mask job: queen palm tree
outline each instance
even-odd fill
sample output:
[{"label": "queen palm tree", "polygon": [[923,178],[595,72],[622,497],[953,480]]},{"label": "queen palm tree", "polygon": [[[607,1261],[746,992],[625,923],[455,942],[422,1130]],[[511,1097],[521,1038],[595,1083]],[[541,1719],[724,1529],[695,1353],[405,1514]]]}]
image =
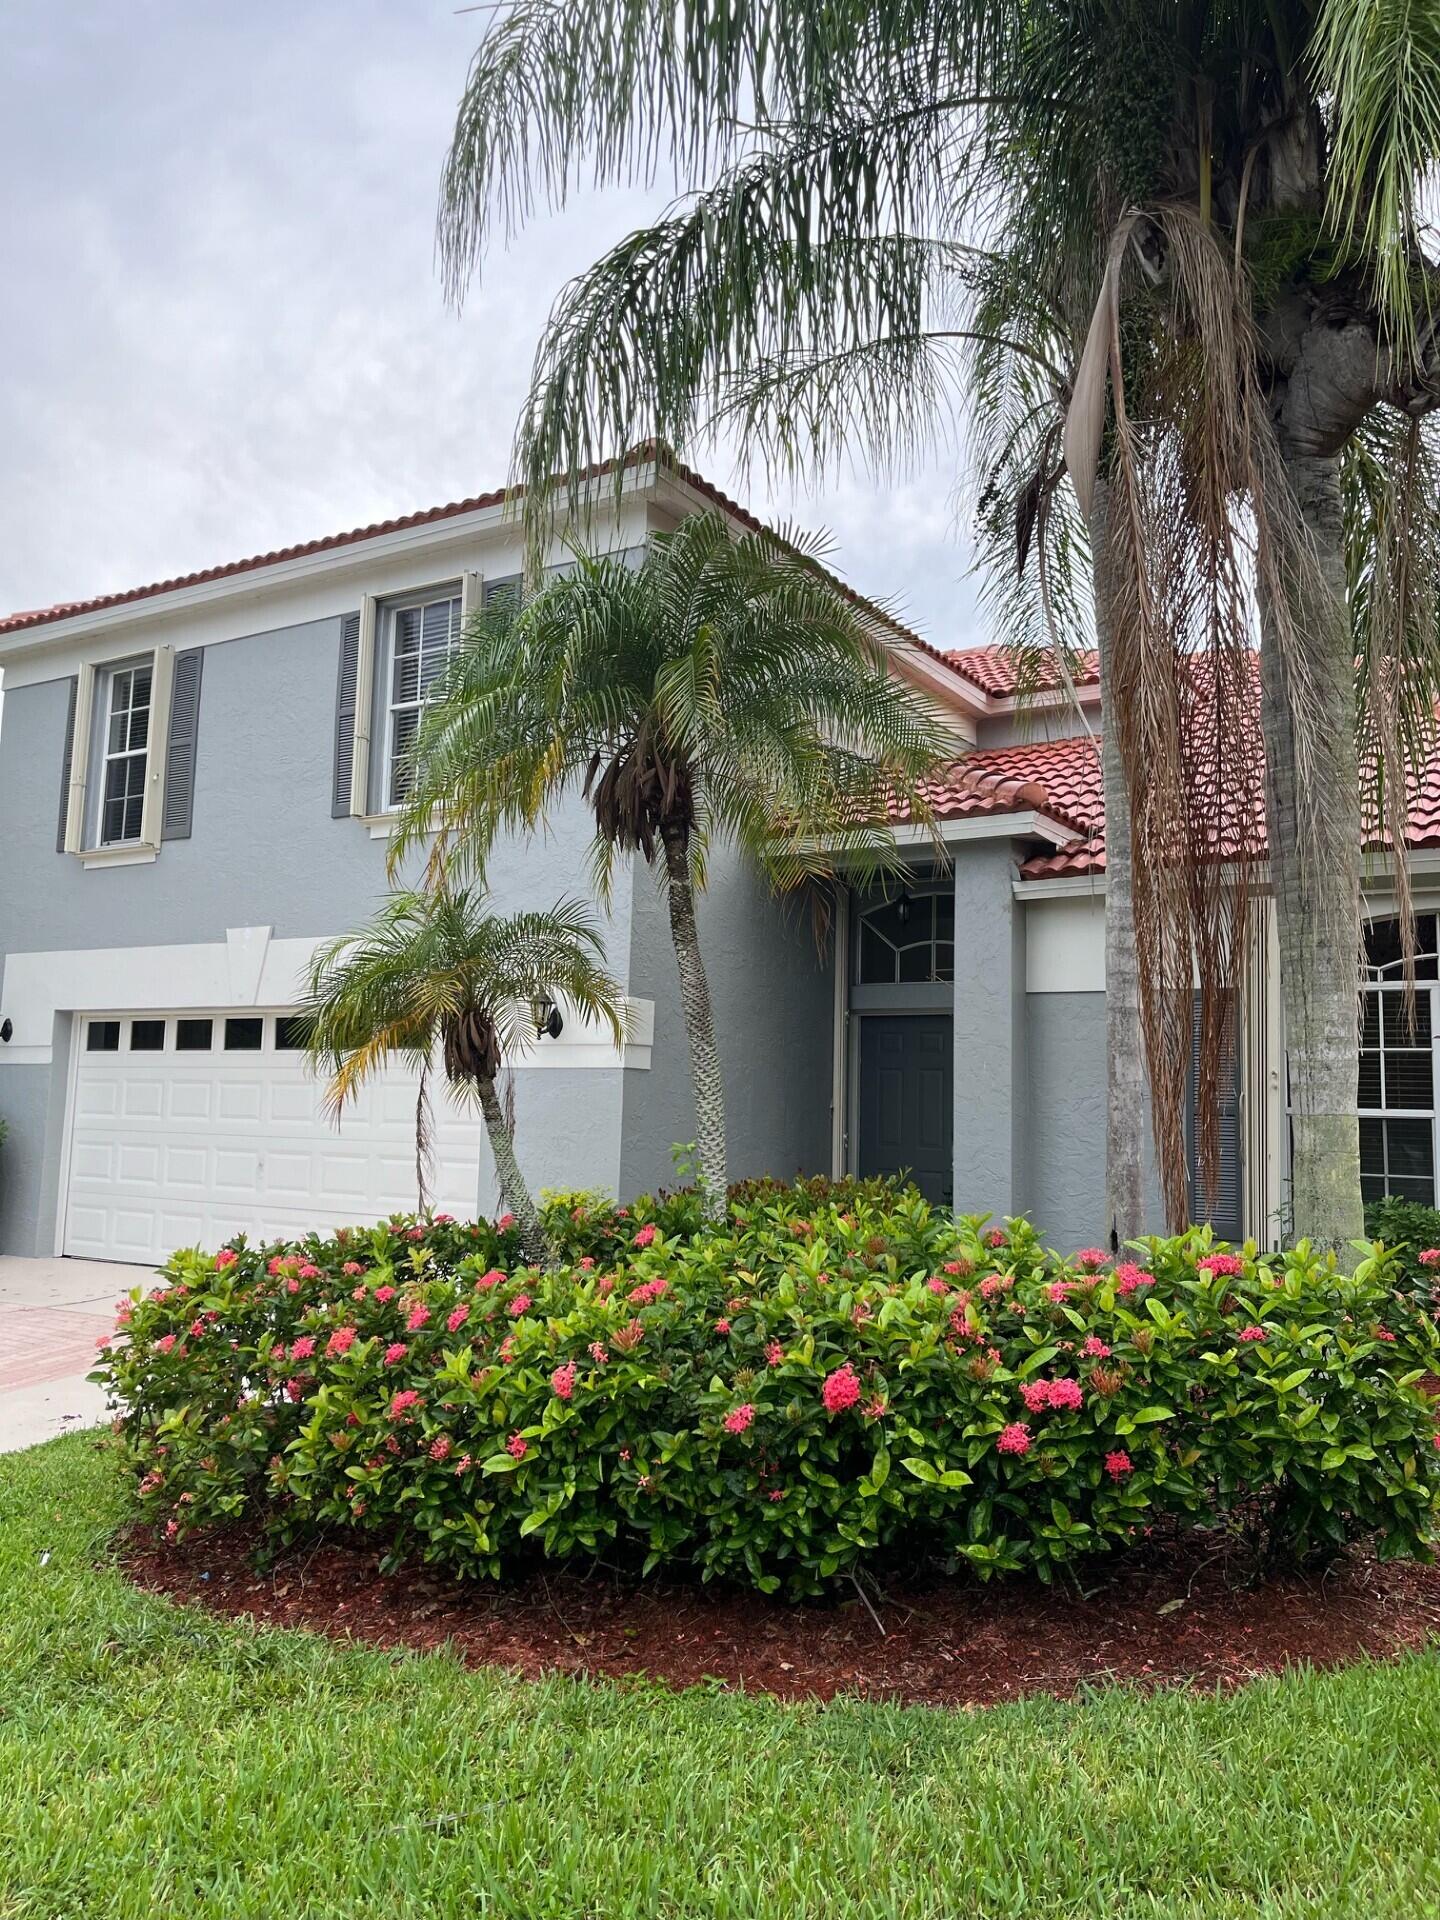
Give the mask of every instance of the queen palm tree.
[{"label": "queen palm tree", "polygon": [[[1184,1210],[1183,1104],[1192,964],[1202,973],[1202,1088],[1212,1078],[1250,922],[1238,829],[1259,778],[1258,754],[1239,749],[1258,605],[1270,873],[1277,908],[1293,1109],[1293,1211],[1298,1228],[1335,1243],[1361,1225],[1353,1058],[1362,790],[1356,738],[1367,727],[1405,899],[1399,809],[1440,676],[1415,541],[1424,538],[1425,417],[1440,397],[1432,264],[1423,252],[1416,202],[1440,154],[1440,9],[1433,0],[845,0],[821,10],[790,0],[736,10],[725,0],[519,0],[500,14],[472,64],[443,186],[440,234],[451,290],[460,291],[493,234],[565,199],[577,180],[631,181],[672,165],[686,195],[662,220],[629,236],[562,292],[541,343],[516,449],[532,516],[554,471],[578,484],[591,463],[647,436],[685,447],[709,427],[739,427],[759,453],[792,470],[855,449],[891,464],[955,421],[970,384],[969,348],[999,349],[1019,408],[1008,468],[1010,522],[1059,579],[1060,541],[1081,555],[1099,526],[1110,755],[1129,802],[1135,944],[1157,1134],[1172,1212]],[[1039,364],[1055,389],[1027,422],[1017,377]],[[1362,447],[1385,445],[1380,496],[1354,471]],[[1355,640],[1369,649],[1356,728]]]},{"label": "queen palm tree", "polygon": [[514,1215],[526,1259],[553,1265],[535,1204],[517,1162],[512,1131],[496,1086],[504,1063],[520,1055],[536,1036],[531,1003],[563,996],[580,1016],[606,1024],[619,1045],[626,1029],[622,992],[603,966],[603,943],[587,907],[563,899],[553,909],[497,917],[478,888],[397,894],[358,932],[326,943],[313,958],[303,1008],[309,1051],[329,1077],[327,1101],[336,1115],[394,1055],[416,1067],[422,1080],[417,1112],[417,1171],[427,1158],[425,1080],[438,1048],[451,1097],[480,1105],[504,1207]]},{"label": "queen palm tree", "polygon": [[407,807],[392,845],[396,864],[439,823],[428,859],[432,881],[480,872],[499,832],[534,829],[560,795],[577,788],[594,812],[594,874],[600,898],[608,900],[617,857],[638,853],[652,870],[667,902],[694,1085],[697,1157],[709,1207],[723,1209],[728,1181],[721,1061],[696,912],[712,846],[729,841],[782,892],[845,871],[863,880],[896,864],[889,809],[906,802],[918,821],[930,819],[923,782],[956,750],[952,737],[891,669],[878,612],[844,595],[817,564],[824,544],[754,532],[735,537],[723,515],[696,513],[637,557],[583,554],[517,607],[500,602],[477,618],[441,695],[422,719],[413,750]]}]

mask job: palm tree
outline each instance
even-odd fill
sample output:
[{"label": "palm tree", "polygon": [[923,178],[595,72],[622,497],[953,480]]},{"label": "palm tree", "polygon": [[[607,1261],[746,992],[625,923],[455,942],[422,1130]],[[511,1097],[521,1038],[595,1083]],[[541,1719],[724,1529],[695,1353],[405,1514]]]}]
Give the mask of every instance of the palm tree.
[{"label": "palm tree", "polygon": [[425,1080],[438,1046],[452,1097],[479,1102],[505,1208],[514,1215],[527,1261],[553,1265],[538,1213],[518,1164],[511,1130],[496,1087],[501,1068],[536,1036],[531,1004],[563,996],[582,1017],[606,1024],[620,1045],[626,1020],[620,989],[603,967],[603,944],[588,908],[565,900],[550,910],[493,915],[480,889],[397,894],[363,929],[322,946],[313,959],[302,1014],[310,1052],[330,1078],[326,1100],[336,1115],[393,1055],[417,1067],[422,1083],[417,1110],[417,1171],[427,1154]]},{"label": "palm tree", "polygon": [[[1412,565],[1430,453],[1424,419],[1439,398],[1433,267],[1421,249],[1416,200],[1440,154],[1440,12],[1431,0],[1070,0],[1040,9],[1021,0],[764,0],[739,12],[718,0],[518,0],[499,17],[472,64],[443,186],[440,235],[451,290],[460,292],[492,234],[564,200],[577,180],[628,181],[671,163],[688,195],[659,222],[629,236],[562,292],[542,341],[516,452],[533,516],[553,471],[571,477],[643,436],[685,446],[707,427],[739,427],[759,453],[793,469],[853,449],[892,463],[957,416],[972,346],[1001,348],[1012,367],[1058,367],[1066,427],[1012,494],[1015,521],[1058,571],[1062,537],[1081,556],[1103,490],[1107,725],[1129,798],[1136,951],[1156,1127],[1171,1210],[1184,1212],[1183,1088],[1189,1053],[1190,966],[1201,968],[1203,1085],[1213,1078],[1248,935],[1248,868],[1235,834],[1261,774],[1240,723],[1252,695],[1253,604],[1258,603],[1270,873],[1278,919],[1293,1112],[1293,1211],[1298,1228],[1333,1243],[1360,1228],[1354,1049],[1359,864],[1365,799],[1358,769],[1354,643],[1369,649],[1361,683],[1383,817],[1397,822],[1409,753],[1426,732],[1438,675],[1426,569]],[[996,278],[1046,303],[1051,335],[1077,351],[1054,358],[992,305]],[[1380,498],[1353,477],[1359,448],[1379,438],[1392,452]],[[1365,618],[1353,621],[1347,585],[1367,581]],[[1067,465],[1081,504],[1058,485]]]},{"label": "palm tree", "polygon": [[518,606],[499,603],[478,617],[439,699],[427,710],[415,741],[407,808],[392,847],[395,862],[436,829],[427,869],[433,882],[480,871],[499,832],[534,828],[561,794],[578,787],[594,813],[596,891],[608,901],[616,859],[637,852],[651,868],[667,902],[689,1048],[702,1183],[711,1210],[723,1209],[728,1182],[722,1065],[695,909],[712,844],[730,841],[782,892],[845,870],[862,879],[896,864],[888,810],[906,800],[919,821],[930,817],[922,783],[956,748],[924,703],[890,672],[879,613],[844,595],[819,567],[820,542],[733,531],[718,512],[693,515],[636,557],[582,554]]}]

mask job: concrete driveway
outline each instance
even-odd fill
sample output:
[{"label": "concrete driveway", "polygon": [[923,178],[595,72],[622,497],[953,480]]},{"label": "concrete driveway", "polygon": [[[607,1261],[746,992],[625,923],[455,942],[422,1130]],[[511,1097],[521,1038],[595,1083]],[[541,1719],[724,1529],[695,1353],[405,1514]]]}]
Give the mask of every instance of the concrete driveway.
[{"label": "concrete driveway", "polygon": [[65,1258],[39,1259],[0,1256],[0,1452],[15,1451],[75,1428],[97,1424],[106,1417],[104,1395],[84,1378],[93,1365],[99,1338],[113,1329],[115,1302],[133,1286],[152,1283],[152,1272],[145,1267]]}]

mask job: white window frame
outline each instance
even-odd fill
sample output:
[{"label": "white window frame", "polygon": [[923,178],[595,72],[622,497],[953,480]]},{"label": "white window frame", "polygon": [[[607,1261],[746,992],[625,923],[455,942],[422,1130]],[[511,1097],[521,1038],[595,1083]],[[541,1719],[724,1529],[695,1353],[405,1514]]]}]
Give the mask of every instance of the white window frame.
[{"label": "white window frame", "polygon": [[[361,598],[356,681],[354,746],[352,760],[351,815],[378,823],[392,820],[399,809],[390,799],[393,770],[393,717],[396,707],[392,699],[394,621],[399,612],[457,597],[457,576],[398,594]],[[478,571],[465,571],[458,576],[461,634],[482,604],[484,576]],[[378,741],[372,739],[372,728],[381,730]]]},{"label": "white window frame", "polygon": [[[159,646],[112,661],[83,663],[78,673],[64,844],[66,852],[80,857],[87,866],[154,860],[159,850],[164,795],[164,777],[174,665],[174,648]],[[112,691],[116,675],[144,665],[150,661],[151,682],[141,822],[138,838],[109,842],[102,841],[104,788],[107,769],[112,759],[132,757],[129,752],[112,756],[108,746]],[[95,724],[97,710],[103,718],[98,730]]]},{"label": "white window frame", "polygon": [[[1431,1206],[1440,1195],[1440,1166],[1437,1162],[1437,1091],[1440,1087],[1440,1031],[1437,1027],[1437,1017],[1440,1013],[1440,980],[1417,980],[1415,987],[1416,1000],[1428,999],[1430,1013],[1431,1107],[1361,1107],[1356,1100],[1359,1120],[1428,1122],[1430,1128]],[[1386,1052],[1407,1051],[1385,1046],[1385,999],[1405,994],[1403,959],[1377,967],[1367,965],[1361,993],[1377,998],[1377,1047],[1382,1095],[1384,1099]],[[1382,1127],[1382,1151],[1386,1197],[1390,1194],[1388,1163],[1388,1139]],[[1416,954],[1416,960],[1436,958],[1434,947]],[[1409,1199],[1415,1196],[1402,1191],[1394,1197]],[[1365,1050],[1357,1047],[1357,1081],[1360,1051]],[[1407,1049],[1413,1052],[1422,1052],[1422,1046]],[[1423,909],[1419,917],[1431,917]],[[1436,929],[1440,932],[1440,914]]]}]

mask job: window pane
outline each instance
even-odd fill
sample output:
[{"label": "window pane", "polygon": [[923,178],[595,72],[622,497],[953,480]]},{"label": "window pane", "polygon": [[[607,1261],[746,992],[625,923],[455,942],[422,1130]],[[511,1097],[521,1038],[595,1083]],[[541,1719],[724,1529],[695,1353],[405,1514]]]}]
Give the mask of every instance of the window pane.
[{"label": "window pane", "polygon": [[1358,1106],[1363,1110],[1382,1106],[1380,1057],[1378,1052],[1361,1052],[1359,1059],[1358,1094]]},{"label": "window pane", "polygon": [[903,982],[927,982],[931,979],[933,950],[928,940],[922,944],[912,945],[902,949],[899,955],[899,979]]},{"label": "window pane", "polygon": [[1362,1175],[1371,1174],[1383,1178],[1385,1169],[1384,1156],[1383,1122],[1362,1119],[1359,1124],[1359,1146]]},{"label": "window pane", "polygon": [[308,1039],[308,1021],[298,1016],[283,1016],[276,1019],[274,1040],[276,1049],[282,1051],[300,1050],[306,1047]]},{"label": "window pane", "polygon": [[861,927],[860,966],[859,978],[861,984],[890,984],[896,980],[896,960],[893,948],[884,941],[867,920]]},{"label": "window pane", "polygon": [[132,1020],[130,1030],[130,1047],[132,1051],[162,1051],[165,1043],[166,1022],[162,1019]]},{"label": "window pane", "polygon": [[935,977],[937,981],[950,982],[954,980],[954,947],[948,942],[938,942],[936,948]]},{"label": "window pane", "polygon": [[86,1043],[87,1051],[112,1052],[118,1051],[120,1038],[120,1024],[118,1020],[89,1021],[87,1025]]},{"label": "window pane", "polygon": [[1429,1047],[1431,1040],[1431,1004],[1429,992],[1416,993],[1412,1021],[1406,1007],[1406,995],[1400,991],[1383,993],[1382,1023],[1385,1047]]},{"label": "window pane", "polygon": [[1421,1176],[1428,1178],[1433,1176],[1433,1139],[1431,1122],[1427,1120],[1392,1120],[1384,1121],[1386,1132],[1387,1171],[1392,1186],[1397,1177],[1411,1178]]},{"label": "window pane", "polygon": [[935,896],[936,928],[937,939],[948,941],[953,938],[954,916],[954,898],[951,892]]},{"label": "window pane", "polygon": [[178,1019],[176,1027],[176,1048],[180,1051],[209,1051],[212,1043],[213,1022],[207,1018]]},{"label": "window pane", "polygon": [[1433,1054],[1428,1051],[1387,1052],[1384,1059],[1384,1075],[1385,1105],[1390,1108],[1411,1108],[1433,1111]]},{"label": "window pane", "polygon": [[226,1050],[254,1051],[263,1047],[263,1019],[259,1017],[226,1018],[224,1025],[224,1046]]},{"label": "window pane", "polygon": [[1427,1206],[1434,1206],[1434,1179],[1418,1178],[1396,1178],[1392,1176],[1389,1182],[1389,1191],[1398,1197]]},{"label": "window pane", "polygon": [[1385,1198],[1385,1187],[1383,1178],[1378,1175],[1367,1175],[1362,1173],[1361,1181],[1362,1203],[1367,1205]]},{"label": "window pane", "polygon": [[[1387,978],[1403,978],[1403,958],[1398,919],[1389,919],[1366,924],[1365,929],[1366,960],[1369,968]],[[1436,915],[1430,914],[1416,917],[1416,974],[1418,978],[1433,980],[1437,977],[1436,948]]]},{"label": "window pane", "polygon": [[1380,1000],[1382,996],[1376,992],[1368,991],[1363,994],[1361,1028],[1361,1046],[1368,1048],[1378,1047],[1380,1043]]}]

